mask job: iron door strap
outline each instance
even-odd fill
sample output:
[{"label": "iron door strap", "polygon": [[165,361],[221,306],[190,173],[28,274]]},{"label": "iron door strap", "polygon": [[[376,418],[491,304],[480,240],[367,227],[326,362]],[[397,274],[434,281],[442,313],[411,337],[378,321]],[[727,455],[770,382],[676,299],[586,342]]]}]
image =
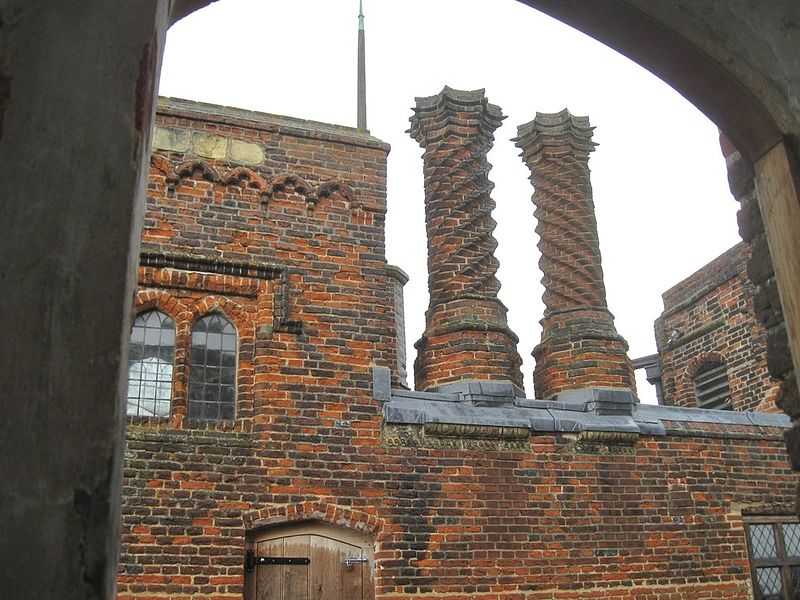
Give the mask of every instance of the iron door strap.
[{"label": "iron door strap", "polygon": [[256,556],[255,551],[249,549],[246,553],[245,567],[247,572],[252,572],[256,566],[265,565],[306,565],[310,564],[310,559],[307,557],[289,557],[267,556]]}]

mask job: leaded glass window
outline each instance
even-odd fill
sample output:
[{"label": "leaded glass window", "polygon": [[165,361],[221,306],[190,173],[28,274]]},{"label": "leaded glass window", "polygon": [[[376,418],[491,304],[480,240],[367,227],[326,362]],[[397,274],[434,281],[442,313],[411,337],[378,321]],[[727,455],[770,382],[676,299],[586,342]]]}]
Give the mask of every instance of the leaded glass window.
[{"label": "leaded glass window", "polygon": [[235,418],[237,338],[237,334],[233,325],[223,315],[213,314],[198,320],[193,329],[189,375],[188,417],[192,418],[218,420]]},{"label": "leaded glass window", "polygon": [[140,314],[135,320],[130,339],[127,404],[127,415],[168,417],[171,411],[173,368],[175,353],[175,325],[173,319],[161,312],[153,310]]},{"label": "leaded glass window", "polygon": [[755,600],[800,600],[800,524],[790,518],[763,517],[746,524],[748,547],[750,558]]}]

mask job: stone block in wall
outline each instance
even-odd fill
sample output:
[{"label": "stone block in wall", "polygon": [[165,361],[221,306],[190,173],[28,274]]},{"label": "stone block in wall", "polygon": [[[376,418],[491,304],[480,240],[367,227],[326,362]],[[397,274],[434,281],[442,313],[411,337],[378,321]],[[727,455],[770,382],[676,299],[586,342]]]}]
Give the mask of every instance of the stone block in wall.
[{"label": "stone block in wall", "polygon": [[737,200],[741,200],[744,195],[752,192],[754,185],[754,174],[752,168],[733,144],[721,131],[720,134],[720,145],[722,153],[725,157],[729,187],[733,195]]},{"label": "stone block in wall", "polygon": [[257,144],[235,140],[231,140],[229,152],[231,161],[238,163],[249,165],[257,165],[262,163],[265,159],[265,155],[263,151]]},{"label": "stone block in wall", "polygon": [[764,231],[762,218],[759,206],[754,194],[752,192],[741,199],[741,207],[737,214],[740,235],[745,242],[751,243],[755,237]]},{"label": "stone block in wall", "polygon": [[180,129],[156,126],[154,128],[152,145],[154,149],[170,152],[179,152],[183,153],[188,152],[191,146],[191,131],[184,129]]},{"label": "stone block in wall", "polygon": [[226,157],[228,150],[229,140],[220,136],[198,132],[194,132],[193,137],[193,149],[196,154],[205,158],[222,159]]}]

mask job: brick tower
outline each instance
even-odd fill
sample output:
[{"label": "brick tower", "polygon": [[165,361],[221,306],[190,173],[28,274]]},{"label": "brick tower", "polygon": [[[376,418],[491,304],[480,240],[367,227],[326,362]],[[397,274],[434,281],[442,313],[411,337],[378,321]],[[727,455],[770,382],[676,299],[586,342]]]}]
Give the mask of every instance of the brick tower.
[{"label": "brick tower", "polygon": [[541,256],[539,263],[543,276],[545,310],[541,343],[532,351],[535,359],[534,380],[536,398],[548,399],[568,391],[604,388],[621,388],[633,391],[635,386],[632,364],[626,353],[628,344],[616,331],[613,317],[607,306],[588,163],[589,153],[595,149],[588,117],[574,117],[567,109],[555,114],[537,113],[535,120],[518,127],[518,137],[513,140],[522,151],[521,156],[531,171],[531,180],[535,189],[533,196]]},{"label": "brick tower", "polygon": [[496,205],[489,195],[494,185],[487,179],[490,168],[486,155],[493,144],[493,133],[504,118],[499,107],[489,103],[483,90],[461,91],[445,87],[439,94],[417,99],[409,133],[423,148],[426,225],[428,243],[429,301],[424,334],[416,344],[418,355],[415,365],[416,389],[421,390],[441,389],[443,385],[473,381],[486,382],[510,382],[516,395],[522,395],[521,361],[516,348],[518,338],[508,327],[506,316],[507,310],[497,296],[500,286],[496,274],[499,264],[494,254],[497,243],[492,233],[496,224],[490,213]]}]

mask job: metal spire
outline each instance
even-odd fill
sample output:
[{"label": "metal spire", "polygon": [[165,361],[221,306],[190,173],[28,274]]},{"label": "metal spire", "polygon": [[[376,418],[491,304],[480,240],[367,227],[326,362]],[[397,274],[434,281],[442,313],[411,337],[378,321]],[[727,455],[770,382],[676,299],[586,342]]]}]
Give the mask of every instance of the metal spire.
[{"label": "metal spire", "polygon": [[365,48],[364,25],[364,20],[362,0],[359,0],[359,13],[358,17],[359,21],[358,32],[358,55],[357,78],[357,128],[363,130],[367,130],[366,107],[366,92],[365,69]]}]

